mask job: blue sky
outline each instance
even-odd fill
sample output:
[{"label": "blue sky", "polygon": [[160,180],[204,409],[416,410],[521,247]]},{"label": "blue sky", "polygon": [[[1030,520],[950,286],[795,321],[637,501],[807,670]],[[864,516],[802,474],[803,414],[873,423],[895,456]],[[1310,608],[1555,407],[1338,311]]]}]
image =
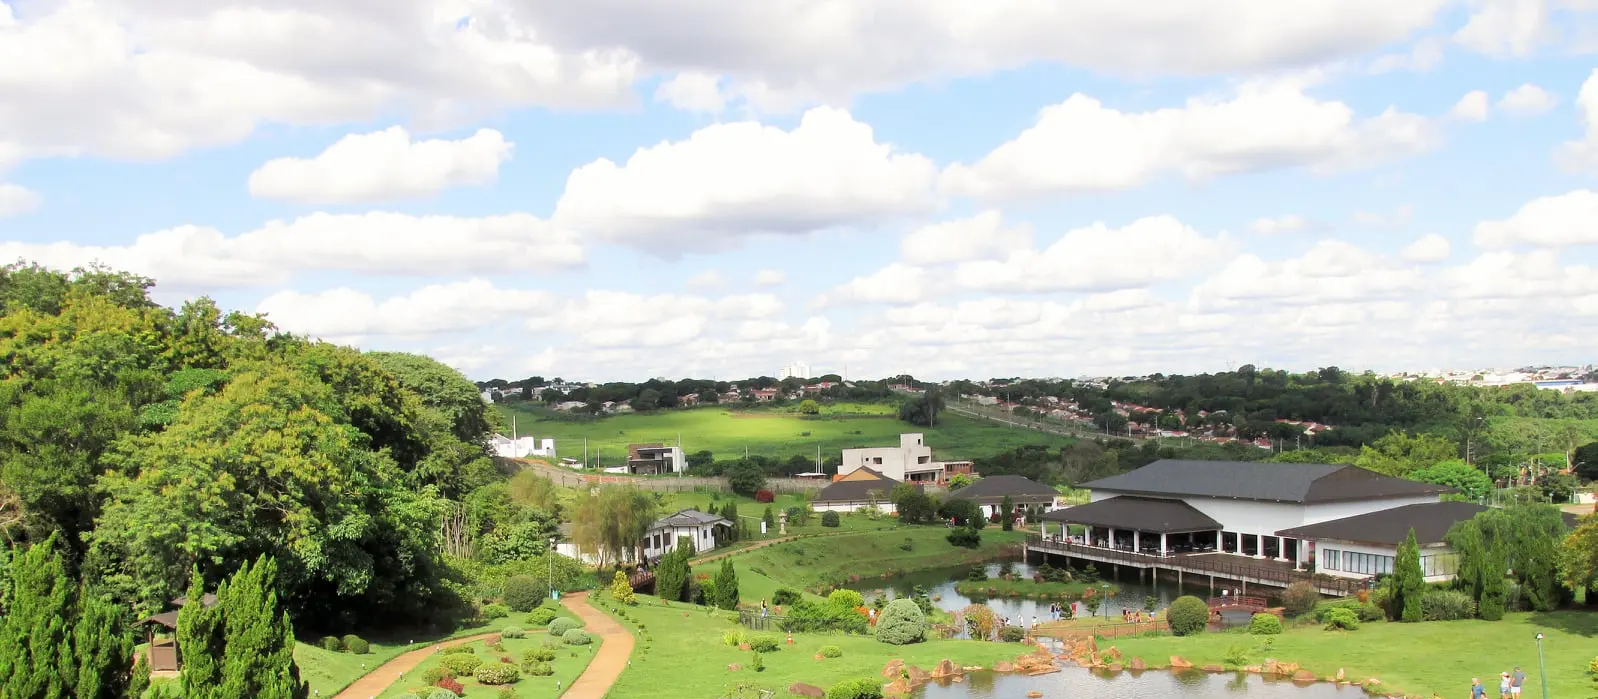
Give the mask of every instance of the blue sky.
[{"label": "blue sky", "polygon": [[768,374],[797,359],[825,371],[943,377],[1209,371],[1248,362],[1298,369],[1329,365],[1382,371],[1586,362],[1598,333],[1598,194],[1598,89],[1591,14],[1575,0],[1221,2],[1217,5],[1003,0],[987,6],[947,0],[771,3],[609,0],[572,5],[530,0],[403,0],[381,3],[0,0],[0,94],[0,176],[0,254],[66,267],[97,261],[153,276],[165,304],[207,294],[227,306],[266,313],[282,328],[368,348],[429,352],[477,378],[553,375],[594,380]]}]

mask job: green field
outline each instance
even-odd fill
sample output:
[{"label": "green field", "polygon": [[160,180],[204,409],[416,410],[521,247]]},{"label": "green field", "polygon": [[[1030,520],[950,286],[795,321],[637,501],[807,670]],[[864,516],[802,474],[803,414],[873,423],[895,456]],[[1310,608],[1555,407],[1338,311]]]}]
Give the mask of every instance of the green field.
[{"label": "green field", "polygon": [[627,445],[653,442],[675,444],[679,438],[686,453],[708,450],[725,459],[745,453],[784,458],[799,455],[814,458],[818,446],[823,457],[835,457],[844,448],[897,445],[900,433],[922,432],[937,459],[968,459],[987,456],[1024,445],[1041,444],[1057,447],[1070,443],[1070,438],[974,419],[945,411],[935,427],[921,428],[896,419],[891,404],[825,404],[822,416],[802,416],[792,408],[735,409],[712,407],[619,415],[588,420],[553,418],[548,410],[511,403],[495,405],[508,419],[515,415],[518,434],[554,438],[562,457],[581,458],[585,438],[592,462],[596,455],[601,464],[615,464],[624,458]]}]

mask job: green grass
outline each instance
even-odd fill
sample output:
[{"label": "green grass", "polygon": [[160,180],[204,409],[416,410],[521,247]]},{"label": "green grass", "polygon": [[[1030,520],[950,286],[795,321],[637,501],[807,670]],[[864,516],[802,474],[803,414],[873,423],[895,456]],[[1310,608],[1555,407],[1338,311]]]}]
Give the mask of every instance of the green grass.
[{"label": "green grass", "polygon": [[[780,586],[808,589],[839,585],[864,578],[885,577],[898,573],[991,560],[1000,556],[1005,547],[1021,543],[1023,532],[1003,532],[995,528],[984,529],[981,547],[974,549],[952,547],[945,538],[949,530],[941,526],[889,526],[878,531],[847,533],[836,536],[800,539],[734,555],[731,559],[739,576],[741,597],[751,601],[770,597]],[[714,575],[720,565],[719,561],[696,567],[694,572]]]},{"label": "green grass", "polygon": [[[556,650],[556,658],[551,664],[554,670],[553,676],[537,677],[524,674],[513,685],[518,699],[555,699],[582,673],[597,652],[600,642],[599,637],[593,637],[593,642],[585,646],[562,646]],[[475,654],[485,662],[494,662],[502,656],[508,656],[519,666],[521,653],[525,650],[542,647],[549,637],[541,628],[530,632],[525,639],[503,639],[504,652],[488,649],[484,642],[474,642]],[[440,653],[427,658],[403,679],[395,683],[379,695],[380,699],[390,699],[422,686],[421,677],[429,669],[436,666],[444,656]],[[479,684],[475,679],[463,677],[456,679],[463,684],[467,696],[485,698],[495,696],[499,688]]]},{"label": "green grass", "polygon": [[[1585,670],[1598,652],[1598,614],[1578,610],[1543,614],[1513,613],[1498,622],[1471,620],[1407,624],[1387,622],[1365,624],[1353,632],[1324,631],[1318,626],[1295,627],[1278,636],[1251,636],[1235,631],[1187,637],[1141,637],[1101,641],[1101,646],[1116,645],[1126,656],[1164,665],[1170,656],[1181,656],[1200,666],[1209,663],[1223,664],[1230,648],[1240,645],[1249,651],[1249,664],[1258,664],[1266,657],[1297,663],[1321,677],[1333,676],[1342,668],[1349,680],[1378,677],[1386,690],[1425,695],[1468,696],[1471,677],[1480,677],[1495,694],[1498,673],[1520,666],[1529,675],[1523,698],[1541,697],[1535,634],[1546,634],[1543,644],[1548,675],[1548,697],[1592,697],[1595,689]],[[1269,651],[1261,645],[1271,638]]]},{"label": "green grass", "polygon": [[[741,628],[727,612],[708,614],[700,607],[677,603],[663,607],[657,598],[639,595],[639,606],[626,608],[627,619],[618,619],[637,638],[631,665],[607,694],[607,699],[655,699],[661,697],[720,697],[741,682],[785,696],[787,686],[798,681],[825,688],[843,680],[863,677],[881,681],[881,670],[888,659],[901,658],[908,664],[930,669],[945,657],[959,664],[991,666],[995,661],[1012,659],[1027,650],[1021,645],[940,639],[901,647],[880,643],[872,637],[819,634],[793,634],[795,645],[783,645],[779,651],[763,654],[764,672],[750,670],[752,653],[723,644],[722,633]],[[842,651],[842,657],[816,661],[814,657],[823,645],[837,645]],[[731,664],[745,666],[737,672],[728,671]],[[640,622],[648,629],[647,635],[637,629]]]},{"label": "green grass", "polygon": [[942,413],[937,426],[922,429],[896,419],[893,405],[842,404],[843,412],[825,413],[839,407],[825,403],[823,416],[802,416],[791,408],[730,409],[716,406],[691,409],[666,410],[645,414],[626,414],[581,421],[551,418],[547,410],[512,403],[495,405],[508,418],[514,414],[521,434],[555,438],[564,457],[580,458],[583,441],[587,438],[590,456],[597,454],[604,462],[613,465],[623,460],[627,444],[655,442],[676,444],[680,435],[685,452],[708,450],[725,459],[747,453],[784,458],[799,455],[814,458],[818,445],[824,457],[836,457],[842,448],[897,445],[900,433],[921,431],[939,459],[966,459],[987,456],[1031,443],[1060,447],[1073,441],[1069,438],[1001,425],[948,412]]},{"label": "green grass", "polygon": [[1053,600],[1071,600],[1080,599],[1084,591],[1095,586],[1095,584],[1077,581],[1069,582],[1045,582],[1041,583],[1028,579],[1007,580],[1000,578],[994,578],[983,581],[960,581],[955,584],[956,591],[965,596],[974,598],[985,597],[1016,597],[1030,599]]}]

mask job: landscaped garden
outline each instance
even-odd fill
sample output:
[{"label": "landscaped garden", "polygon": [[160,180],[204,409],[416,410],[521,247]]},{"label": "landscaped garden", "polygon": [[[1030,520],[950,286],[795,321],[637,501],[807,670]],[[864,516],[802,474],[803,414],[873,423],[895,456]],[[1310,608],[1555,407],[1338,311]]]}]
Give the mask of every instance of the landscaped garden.
[{"label": "landscaped garden", "polygon": [[382,699],[400,699],[410,697],[426,698],[431,688],[443,686],[462,696],[490,696],[511,687],[517,699],[555,699],[582,673],[597,652],[600,641],[576,626],[556,625],[549,629],[525,630],[515,627],[508,628],[511,634],[444,649],[426,660],[412,672],[379,695]]}]

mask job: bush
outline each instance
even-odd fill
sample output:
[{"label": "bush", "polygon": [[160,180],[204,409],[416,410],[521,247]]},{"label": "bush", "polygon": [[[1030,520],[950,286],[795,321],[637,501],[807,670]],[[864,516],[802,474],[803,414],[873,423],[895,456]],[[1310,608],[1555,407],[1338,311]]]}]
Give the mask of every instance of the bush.
[{"label": "bush", "polygon": [[343,650],[343,643],[338,637],[328,636],[320,639],[318,646],[328,651],[338,652]]},{"label": "bush", "polygon": [[1180,636],[1194,635],[1202,633],[1207,626],[1210,615],[1210,610],[1204,601],[1194,596],[1186,595],[1178,598],[1172,603],[1167,612],[1168,622],[1173,635]]},{"label": "bush", "polygon": [[609,590],[611,598],[620,604],[631,606],[636,605],[636,596],[627,575],[622,570],[617,570]]},{"label": "bush", "polygon": [[515,688],[508,686],[500,688],[497,694],[497,699],[517,699]]},{"label": "bush", "polygon": [[1283,627],[1281,621],[1276,615],[1262,612],[1253,615],[1247,629],[1248,633],[1252,635],[1274,635],[1282,633]]},{"label": "bush", "polygon": [[471,676],[484,662],[474,655],[464,654],[451,654],[441,657],[439,665],[447,669],[456,677]]},{"label": "bush", "polygon": [[827,599],[828,605],[839,609],[853,610],[864,605],[863,597],[858,591],[847,589],[839,589],[830,593]]},{"label": "bush", "polygon": [[497,603],[492,603],[483,606],[479,613],[480,618],[484,620],[493,620],[508,617],[510,613],[510,609],[506,605]]},{"label": "bush", "polygon": [[747,642],[747,634],[741,629],[732,629],[723,633],[722,638],[723,644],[732,647],[736,647]]},{"label": "bush", "polygon": [[773,594],[771,600],[772,605],[785,606],[793,604],[803,599],[802,594],[798,591],[786,587],[780,588]]},{"label": "bush", "polygon": [[525,621],[528,625],[535,626],[545,626],[559,616],[553,609],[539,607],[528,614]]},{"label": "bush", "polygon": [[1334,609],[1345,609],[1354,614],[1359,622],[1369,622],[1380,621],[1386,618],[1385,611],[1373,602],[1362,602],[1354,598],[1347,598],[1339,600],[1324,602],[1318,605],[1315,612],[1316,621],[1325,624],[1327,615]]},{"label": "bush", "polygon": [[765,668],[762,655],[760,652],[754,652],[751,657],[750,668],[756,672],[763,672]]},{"label": "bush", "polygon": [[838,513],[834,511],[827,511],[821,514],[821,523],[823,527],[831,527],[835,528],[840,526],[840,518]]},{"label": "bush", "polygon": [[526,575],[509,577],[503,584],[503,596],[505,605],[511,610],[517,612],[528,612],[538,607],[543,600],[547,589],[545,582]]},{"label": "bush", "polygon": [[1007,625],[1000,628],[998,632],[999,640],[1002,642],[1015,643],[1023,641],[1027,635],[1022,627],[1013,625]]},{"label": "bush", "polygon": [[435,687],[428,692],[425,699],[454,699],[462,695],[464,688],[460,683],[453,680],[444,680],[445,684]]},{"label": "bush", "polygon": [[554,650],[546,647],[542,647],[524,650],[521,655],[521,661],[525,664],[531,662],[552,662],[555,658],[555,654]]},{"label": "bush", "polygon": [[901,598],[889,602],[878,618],[876,629],[876,637],[878,641],[894,645],[903,645],[921,642],[926,639],[927,622],[920,606],[910,599]]},{"label": "bush", "polygon": [[827,645],[821,647],[819,650],[819,654],[826,658],[837,658],[842,656],[842,652],[841,648],[835,645]]},{"label": "bush", "polygon": [[504,627],[501,631],[502,638],[509,639],[518,639],[525,638],[527,634],[525,630],[517,626],[512,625]]},{"label": "bush", "polygon": [[748,642],[752,650],[761,653],[767,653],[779,651],[781,644],[775,636],[765,635],[750,638]]},{"label": "bush", "polygon": [[574,628],[561,635],[562,641],[568,645],[588,645],[591,641],[589,635],[581,629]]},{"label": "bush", "polygon": [[479,683],[486,685],[503,685],[515,683],[520,677],[520,671],[516,666],[506,663],[495,662],[483,665],[475,671],[474,676]]},{"label": "bush", "polygon": [[957,527],[950,531],[946,536],[946,540],[952,545],[957,547],[976,548],[980,545],[981,540],[981,536],[979,532],[967,527]]},{"label": "bush", "polygon": [[524,663],[523,668],[524,672],[530,676],[546,677],[553,675],[553,667],[548,661],[536,661],[529,663]]},{"label": "bush", "polygon": [[1359,626],[1359,618],[1355,612],[1345,607],[1337,607],[1329,610],[1325,616],[1325,629],[1330,630],[1338,629],[1343,630],[1357,630]]},{"label": "bush", "polygon": [[352,634],[342,637],[342,645],[345,652],[358,655],[370,653],[369,643],[357,635]]},{"label": "bush", "polygon": [[1298,616],[1308,613],[1313,610],[1320,601],[1322,595],[1308,582],[1300,581],[1290,584],[1283,593],[1283,606],[1286,613],[1293,616]]},{"label": "bush", "polygon": [[1421,599],[1422,618],[1427,621],[1455,620],[1473,618],[1476,612],[1474,601],[1464,592],[1453,590],[1428,590]]},{"label": "bush", "polygon": [[444,648],[439,655],[464,654],[475,654],[475,647],[464,644]]},{"label": "bush", "polygon": [[567,631],[578,628],[580,625],[577,621],[567,617],[560,617],[548,623],[548,632],[551,637],[559,637],[564,635]]},{"label": "bush", "polygon": [[825,699],[883,699],[882,684],[875,679],[867,678],[841,681],[827,690]]},{"label": "bush", "polygon": [[447,668],[442,666],[435,666],[422,673],[422,679],[424,683],[430,686],[435,685],[442,679],[452,679],[455,677],[454,673]]},{"label": "bush", "polygon": [[774,493],[768,489],[761,489],[755,492],[754,499],[759,503],[770,503],[774,501]]}]

